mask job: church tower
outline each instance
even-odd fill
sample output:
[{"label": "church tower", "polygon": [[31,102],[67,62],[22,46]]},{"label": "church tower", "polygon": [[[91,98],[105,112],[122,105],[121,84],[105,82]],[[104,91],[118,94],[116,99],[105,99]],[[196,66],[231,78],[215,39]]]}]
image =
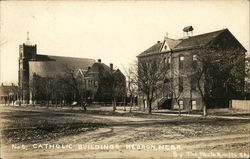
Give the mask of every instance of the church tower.
[{"label": "church tower", "polygon": [[18,79],[18,83],[20,90],[20,97],[22,101],[24,104],[28,104],[29,100],[29,61],[34,60],[36,60],[37,48],[37,46],[32,44],[30,41],[29,36],[29,32],[27,32],[27,38],[26,43],[24,43],[21,45],[19,45],[19,60],[18,58],[19,64]]}]

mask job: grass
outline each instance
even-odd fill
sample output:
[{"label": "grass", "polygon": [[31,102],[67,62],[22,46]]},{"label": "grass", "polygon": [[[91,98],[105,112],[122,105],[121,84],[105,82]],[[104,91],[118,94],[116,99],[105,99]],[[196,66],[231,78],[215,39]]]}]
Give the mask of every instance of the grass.
[{"label": "grass", "polygon": [[[100,128],[107,127],[111,128],[114,127],[128,127],[128,132],[133,129],[136,129],[139,135],[135,134],[135,138],[132,137],[124,141],[147,140],[161,138],[161,135],[171,135],[175,134],[180,137],[194,137],[216,135],[232,133],[246,132],[250,130],[243,127],[239,127],[239,125],[245,125],[250,123],[250,119],[239,120],[215,118],[194,117],[180,116],[182,117],[161,115],[161,113],[148,115],[149,114],[138,112],[129,113],[128,111],[120,113],[109,111],[106,109],[102,110],[94,109],[89,109],[88,111],[65,109],[52,109],[25,107],[24,109],[11,107],[9,107],[0,112],[1,116],[2,131],[3,139],[8,143],[34,143],[46,141],[50,141],[56,139],[71,135],[75,135],[95,130]],[[124,119],[120,121],[113,117],[118,117]],[[140,119],[138,122],[135,118]],[[147,128],[145,132],[145,128]]]}]

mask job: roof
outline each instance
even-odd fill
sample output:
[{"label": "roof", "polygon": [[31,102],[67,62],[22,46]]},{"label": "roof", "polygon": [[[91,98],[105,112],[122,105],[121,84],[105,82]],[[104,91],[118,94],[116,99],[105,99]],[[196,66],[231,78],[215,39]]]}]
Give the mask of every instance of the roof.
[{"label": "roof", "polygon": [[[172,51],[189,48],[193,48],[199,46],[203,46],[208,44],[221,34],[223,32],[228,29],[224,29],[216,31],[207,33],[181,39],[173,39],[167,38],[165,39],[167,43]],[[158,42],[145,51],[138,55],[138,57],[143,56],[148,54],[159,53],[161,50],[161,48],[164,43],[165,42]]]},{"label": "roof", "polygon": [[95,61],[94,59],[84,58],[65,57],[59,56],[39,55],[38,54],[36,60],[30,61],[29,62],[30,72],[30,76],[32,76],[34,72],[35,73],[43,77],[48,77],[58,75],[64,72],[65,72],[66,66],[69,68],[82,69],[87,69],[88,67],[93,65]]},{"label": "roof", "polygon": [[160,50],[163,43],[159,42],[158,42],[152,46],[148,49],[141,53],[143,54],[152,53],[159,52],[159,50]]},{"label": "roof", "polygon": [[223,29],[223,30],[216,31],[204,34],[202,34],[195,36],[189,37],[185,39],[180,40],[182,41],[173,49],[181,49],[189,47],[189,48],[191,47],[202,46],[207,44],[213,40],[224,31],[227,29]]},{"label": "roof", "polygon": [[176,47],[182,40],[177,39],[179,40],[176,39],[173,39],[167,38],[165,39],[168,45],[171,49]]},{"label": "roof", "polygon": [[82,77],[86,77],[85,76],[88,71],[87,69],[79,69],[77,73],[81,75]]},{"label": "roof", "polygon": [[27,39],[25,44],[31,46],[32,46],[32,44],[29,38],[29,32],[27,32]]},{"label": "roof", "polygon": [[101,72],[106,75],[107,73],[110,74],[111,72],[110,67],[103,63],[97,62],[93,64],[91,68],[91,72],[96,72],[101,73]]}]

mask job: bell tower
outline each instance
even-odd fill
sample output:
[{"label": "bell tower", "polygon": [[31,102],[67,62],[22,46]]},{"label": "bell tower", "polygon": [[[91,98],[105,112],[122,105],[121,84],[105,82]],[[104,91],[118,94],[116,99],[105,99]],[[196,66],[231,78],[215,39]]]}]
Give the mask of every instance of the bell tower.
[{"label": "bell tower", "polygon": [[19,60],[18,58],[19,64],[18,79],[18,83],[20,90],[20,97],[23,103],[24,104],[28,104],[29,100],[29,61],[34,60],[36,60],[37,49],[37,45],[32,45],[29,38],[29,32],[27,32],[27,38],[26,43],[24,43],[21,45],[19,45]]}]

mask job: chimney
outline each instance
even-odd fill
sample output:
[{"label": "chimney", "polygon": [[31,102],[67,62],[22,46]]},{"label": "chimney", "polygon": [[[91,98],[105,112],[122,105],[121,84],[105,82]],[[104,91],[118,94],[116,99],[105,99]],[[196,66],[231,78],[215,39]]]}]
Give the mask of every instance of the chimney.
[{"label": "chimney", "polygon": [[98,59],[98,62],[101,63],[101,59]]},{"label": "chimney", "polygon": [[1,83],[1,86],[3,86],[3,83]]},{"label": "chimney", "polygon": [[158,45],[160,42],[161,41],[157,41]]},{"label": "chimney", "polygon": [[13,82],[12,84],[11,82],[11,86],[14,86]]},{"label": "chimney", "polygon": [[113,65],[114,64],[110,63],[110,70],[113,71]]}]

